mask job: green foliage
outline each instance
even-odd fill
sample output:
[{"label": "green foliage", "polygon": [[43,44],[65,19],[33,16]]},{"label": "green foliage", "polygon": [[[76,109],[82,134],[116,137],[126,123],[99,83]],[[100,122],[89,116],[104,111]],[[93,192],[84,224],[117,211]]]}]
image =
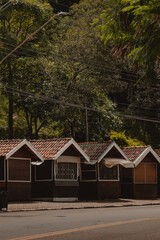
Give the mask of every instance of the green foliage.
[{"label": "green foliage", "polygon": [[102,33],[102,38],[106,44],[110,44],[113,46],[113,50],[114,54],[123,59],[125,57],[129,57],[133,64],[133,70],[137,69],[136,65],[138,64],[144,68],[147,77],[154,79],[156,70],[155,67],[156,61],[159,61],[160,45],[160,33],[159,22],[160,16],[159,1],[155,0],[151,1],[146,1],[118,0],[120,1],[114,0],[112,1],[108,0],[104,11],[101,15],[103,22],[99,27]]},{"label": "green foliage", "polygon": [[127,136],[126,135],[124,130],[124,132],[120,132],[112,131],[111,129],[110,135],[110,139],[116,142],[119,146],[123,148],[123,147],[132,146],[143,146],[144,144],[144,143],[136,139],[133,139]]}]

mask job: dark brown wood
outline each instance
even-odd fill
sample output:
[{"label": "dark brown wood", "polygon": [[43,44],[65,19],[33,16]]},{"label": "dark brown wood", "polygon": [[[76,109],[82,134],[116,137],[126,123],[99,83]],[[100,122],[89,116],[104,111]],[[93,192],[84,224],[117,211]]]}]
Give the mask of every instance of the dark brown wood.
[{"label": "dark brown wood", "polygon": [[8,182],[8,201],[30,201],[31,199],[31,185],[30,183],[14,182]]},{"label": "dark brown wood", "polygon": [[79,198],[79,187],[77,186],[54,186],[54,198]]},{"label": "dark brown wood", "polygon": [[121,186],[120,181],[104,181],[100,182],[99,180],[98,185],[98,199],[116,198],[119,198],[121,195]]},{"label": "dark brown wood", "polygon": [[79,197],[82,200],[97,200],[98,198],[97,186],[97,182],[80,182]]},{"label": "dark brown wood", "polygon": [[135,184],[134,187],[134,198],[141,199],[153,199],[158,197],[158,188],[157,184]]},{"label": "dark brown wood", "polygon": [[0,159],[0,181],[6,180],[5,179],[5,173],[4,171],[5,167],[4,169],[5,160],[4,159]]},{"label": "dark brown wood", "polygon": [[117,158],[124,159],[124,158],[120,152],[114,147],[107,153],[108,154],[104,157],[107,158]]},{"label": "dark brown wood", "polygon": [[[156,173],[160,173],[160,165],[153,155],[150,152],[134,170],[132,175],[133,181],[133,185],[130,181],[129,172],[131,171],[130,169],[122,169],[121,174],[121,180],[122,186],[121,184],[122,197],[127,198],[148,199],[153,199],[158,197],[158,190],[160,194],[160,189],[158,189],[158,186],[160,186],[160,175]],[[152,184],[148,182],[154,179],[156,183]],[[155,179],[156,174],[158,176],[158,179]],[[156,170],[155,163],[157,167],[157,169]],[[134,178],[135,175],[135,180]]]},{"label": "dark brown wood", "polygon": [[78,150],[72,145],[70,147],[66,149],[62,155],[63,157],[63,155],[66,156],[80,156],[80,154]]},{"label": "dark brown wood", "polygon": [[33,181],[32,184],[32,198],[53,198],[53,181],[45,181],[37,182]]},{"label": "dark brown wood", "polygon": [[52,169],[52,162],[53,164],[52,160],[45,160],[44,163],[39,166],[36,166],[36,170],[35,175],[36,180],[51,180],[53,178]]},{"label": "dark brown wood", "polygon": [[31,181],[30,176],[30,167],[31,165],[30,160],[13,159],[9,159],[8,162],[8,180],[17,181]]}]

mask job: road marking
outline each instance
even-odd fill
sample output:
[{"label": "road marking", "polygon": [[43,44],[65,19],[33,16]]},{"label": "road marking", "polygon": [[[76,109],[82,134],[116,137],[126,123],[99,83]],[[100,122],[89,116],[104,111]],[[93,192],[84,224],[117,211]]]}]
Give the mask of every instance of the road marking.
[{"label": "road marking", "polygon": [[103,224],[98,225],[94,225],[83,227],[70,229],[57,231],[56,232],[52,232],[40,234],[33,235],[22,237],[15,238],[9,239],[7,240],[30,240],[37,239],[45,237],[49,237],[53,236],[66,234],[71,233],[82,231],[91,230],[95,229],[108,227],[122,225],[126,224],[142,222],[147,221],[156,220],[159,218],[144,218],[142,219],[137,219],[125,221],[115,222]]}]

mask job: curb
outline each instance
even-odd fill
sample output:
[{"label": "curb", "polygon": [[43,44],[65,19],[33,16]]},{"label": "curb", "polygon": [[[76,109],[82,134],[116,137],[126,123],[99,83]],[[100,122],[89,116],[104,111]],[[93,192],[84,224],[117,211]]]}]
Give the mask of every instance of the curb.
[{"label": "curb", "polygon": [[39,208],[29,209],[31,208],[27,209],[28,208],[24,209],[17,209],[13,210],[11,209],[10,211],[10,209],[6,211],[7,210],[4,210],[0,211],[0,213],[5,213],[3,212],[10,213],[15,212],[36,211],[46,211],[53,210],[51,211],[58,210],[71,210],[76,209],[74,210],[79,209],[90,209],[107,208],[111,208],[118,207],[116,208],[125,207],[134,207],[149,206],[153,206],[160,205],[160,203],[148,203],[136,204],[132,203],[134,204],[120,205],[116,205],[100,206],[92,206],[76,207],[67,207],[69,208],[65,207],[57,208],[58,209],[54,208],[41,208],[37,209]]}]

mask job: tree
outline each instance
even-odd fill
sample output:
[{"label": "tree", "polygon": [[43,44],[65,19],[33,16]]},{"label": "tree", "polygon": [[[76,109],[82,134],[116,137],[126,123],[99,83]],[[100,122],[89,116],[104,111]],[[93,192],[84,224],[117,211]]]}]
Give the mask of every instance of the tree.
[{"label": "tree", "polygon": [[[1,60],[5,56],[21,42],[31,33],[39,27],[52,14],[52,9],[49,4],[41,1],[42,0],[32,1],[26,1],[20,0],[14,4],[13,4],[1,13],[0,20],[0,40]],[[20,56],[24,59],[28,52],[28,48],[34,58],[36,54],[37,56],[37,51],[41,51],[40,44],[38,45],[39,38],[45,40],[45,35],[42,30],[41,33],[37,34],[29,43],[25,45],[25,48],[21,48],[16,54],[17,55],[12,55],[0,66],[1,70],[1,82],[10,87],[10,91],[8,91],[9,105],[9,113],[8,122],[9,134],[9,138],[13,138],[13,104],[14,100],[13,95],[13,87],[17,86],[16,72],[18,68],[17,58]]]},{"label": "tree", "polygon": [[[99,15],[103,8],[104,2],[99,0],[94,1],[88,0],[84,0],[77,4],[73,5],[70,11],[70,16],[62,19],[55,29],[55,32],[52,37],[54,44],[49,50],[50,53],[48,61],[52,61],[52,82],[53,86],[51,95],[54,98],[59,98],[66,102],[80,105],[84,108],[88,106],[92,108],[99,109],[103,108],[103,112],[96,112],[88,111],[89,139],[102,139],[106,137],[109,130],[109,126],[116,127],[120,126],[120,121],[114,114],[115,106],[108,98],[106,94],[110,91],[120,88],[120,84],[116,72],[107,70],[115,66],[115,62],[111,56],[109,49],[105,47],[99,33],[92,24],[94,18]],[[65,118],[65,129],[68,129],[64,132],[65,136],[70,135],[81,141],[84,140],[84,130],[87,123],[85,110],[77,109],[79,108],[61,106],[59,117],[63,122]],[[105,69],[107,73],[104,74]]]},{"label": "tree", "polygon": [[152,81],[156,76],[157,71],[156,66],[158,60],[159,62],[160,39],[159,34],[160,36],[159,24],[160,14],[159,1],[155,0],[152,1],[150,0],[145,1],[141,0],[107,0],[105,9],[101,16],[104,22],[100,25],[100,29],[102,33],[102,38],[106,44],[110,44],[113,50],[113,54],[121,58],[121,59],[128,58],[133,62],[132,69],[136,72],[138,65],[142,66],[145,73],[145,79]]},{"label": "tree", "polygon": [[119,146],[123,148],[123,147],[132,146],[143,146],[144,144],[144,143],[136,139],[132,139],[131,137],[127,136],[126,137],[125,131],[123,132],[118,132],[111,130],[110,135],[110,139],[116,142]]}]

